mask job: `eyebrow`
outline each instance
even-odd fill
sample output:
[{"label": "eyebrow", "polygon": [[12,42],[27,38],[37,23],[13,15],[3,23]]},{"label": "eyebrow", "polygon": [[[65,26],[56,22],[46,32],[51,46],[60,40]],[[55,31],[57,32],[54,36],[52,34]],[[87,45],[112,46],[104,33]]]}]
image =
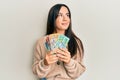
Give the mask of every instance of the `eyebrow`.
[{"label": "eyebrow", "polygon": [[[60,12],[59,12],[58,14],[64,14]],[[65,14],[71,14],[69,12]]]}]

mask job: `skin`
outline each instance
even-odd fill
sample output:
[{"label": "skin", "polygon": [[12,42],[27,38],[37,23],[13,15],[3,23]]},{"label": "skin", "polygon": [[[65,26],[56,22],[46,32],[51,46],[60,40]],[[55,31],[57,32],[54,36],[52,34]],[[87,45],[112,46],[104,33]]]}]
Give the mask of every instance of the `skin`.
[{"label": "skin", "polygon": [[56,20],[56,24],[57,28],[56,26],[56,32],[62,34],[66,33],[65,32],[65,29],[66,31],[70,23],[69,13],[66,7],[63,6],[63,8],[62,6],[59,12],[58,16]]},{"label": "skin", "polygon": [[[57,48],[59,49],[55,49],[51,51],[50,51],[46,54],[45,59],[44,61],[45,65],[49,65],[54,63],[58,61],[58,60],[62,61],[66,64],[68,64],[70,62],[71,56],[69,51],[67,50],[69,49],[61,49]],[[65,29],[66,31],[70,23],[69,13],[67,8],[63,6],[62,6],[60,10],[57,18],[55,24],[56,22],[56,26],[57,26],[54,32],[57,33],[64,34],[65,33]]]}]

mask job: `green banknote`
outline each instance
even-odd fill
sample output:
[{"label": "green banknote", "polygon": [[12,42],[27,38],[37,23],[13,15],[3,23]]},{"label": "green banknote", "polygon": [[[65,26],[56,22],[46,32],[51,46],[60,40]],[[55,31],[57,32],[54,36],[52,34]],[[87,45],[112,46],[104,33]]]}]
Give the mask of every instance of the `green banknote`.
[{"label": "green banknote", "polygon": [[69,40],[69,38],[67,36],[59,34],[52,34],[48,36],[50,37],[45,39],[47,39],[45,43],[45,45],[47,49],[48,50],[52,50],[56,48],[66,48],[68,44]]}]

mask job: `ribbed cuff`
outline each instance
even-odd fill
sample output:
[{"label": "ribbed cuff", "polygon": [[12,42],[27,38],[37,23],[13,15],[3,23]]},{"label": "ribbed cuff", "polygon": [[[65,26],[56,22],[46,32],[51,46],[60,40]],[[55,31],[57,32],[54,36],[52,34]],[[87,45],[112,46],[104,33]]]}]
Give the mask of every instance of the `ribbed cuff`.
[{"label": "ribbed cuff", "polygon": [[49,70],[50,66],[51,65],[48,66],[44,64],[44,60],[43,59],[40,63],[41,69],[44,70]]},{"label": "ribbed cuff", "polygon": [[65,64],[65,66],[69,67],[73,66],[75,61],[74,61],[72,58],[68,64]]}]

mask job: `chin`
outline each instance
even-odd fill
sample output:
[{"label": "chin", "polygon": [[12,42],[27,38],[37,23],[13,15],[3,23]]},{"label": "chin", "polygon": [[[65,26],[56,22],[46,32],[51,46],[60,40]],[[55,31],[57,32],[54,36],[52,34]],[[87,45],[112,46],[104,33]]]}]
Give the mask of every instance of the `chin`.
[{"label": "chin", "polygon": [[67,30],[69,28],[67,27],[63,29]]},{"label": "chin", "polygon": [[68,28],[68,26],[63,26],[62,29],[67,30]]}]

